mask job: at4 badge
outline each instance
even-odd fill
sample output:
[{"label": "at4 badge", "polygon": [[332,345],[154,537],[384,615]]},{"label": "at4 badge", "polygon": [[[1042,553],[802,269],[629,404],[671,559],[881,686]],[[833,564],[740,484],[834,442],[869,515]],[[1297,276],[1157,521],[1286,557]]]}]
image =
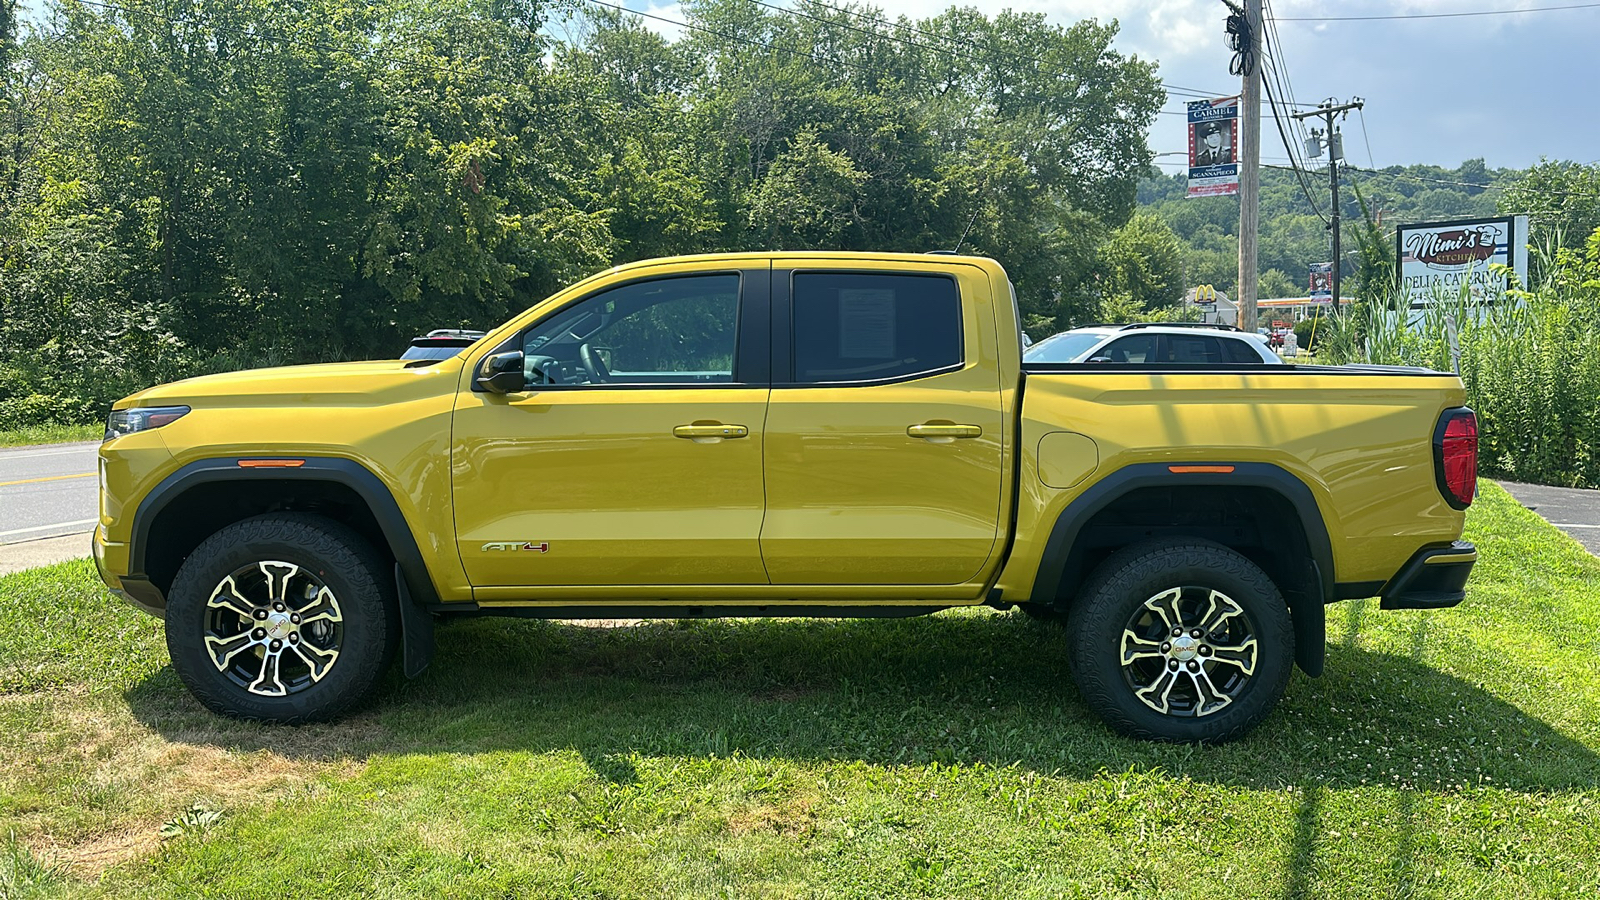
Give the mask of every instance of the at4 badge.
[{"label": "at4 badge", "polygon": [[549,542],[489,542],[482,545],[481,550],[486,552],[493,551],[533,551],[541,553],[549,552]]}]

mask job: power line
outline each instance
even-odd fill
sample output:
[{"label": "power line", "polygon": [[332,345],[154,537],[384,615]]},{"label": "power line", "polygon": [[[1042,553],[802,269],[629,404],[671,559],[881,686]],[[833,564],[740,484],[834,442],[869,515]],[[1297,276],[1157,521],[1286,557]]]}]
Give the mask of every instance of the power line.
[{"label": "power line", "polygon": [[[878,70],[842,59],[824,59],[811,54],[732,34],[704,26],[626,7],[603,0],[586,0],[591,3],[623,13],[644,17],[682,28],[704,32],[749,45],[808,58],[820,64],[836,62],[875,76],[883,75]],[[750,0],[755,4],[789,16],[807,19],[826,26],[839,26],[874,38],[885,39],[934,53],[957,57],[984,65],[989,61],[943,48],[930,46],[906,38],[827,19],[760,0]],[[818,5],[847,15],[851,15],[896,29],[902,24],[812,0]],[[1043,65],[1044,60],[1038,57],[999,51],[998,55],[1015,64],[1018,57]],[[1200,97],[1212,97],[1217,95],[1166,84],[1158,79],[1156,83],[1169,92],[1174,90],[1189,91]],[[1040,68],[1040,74],[1066,79],[1070,73],[1055,69]],[[993,50],[969,41],[949,38],[980,50]],[[917,33],[942,40],[946,38],[919,29],[909,28]],[[1186,115],[1186,112],[1170,112],[1157,109],[1156,114]]]},{"label": "power line", "polygon": [[[1275,70],[1281,68],[1284,84],[1280,86],[1280,99],[1287,99],[1287,106],[1291,109],[1297,107],[1310,108],[1310,105],[1301,105],[1296,100],[1292,79],[1282,55],[1283,44],[1275,20],[1271,18],[1273,10],[1270,0],[1263,0],[1263,11],[1267,17],[1266,22],[1271,47],[1277,48],[1278,61],[1282,65],[1275,65]],[[1308,136],[1308,132],[1303,120],[1293,119],[1293,129],[1303,146]]]},{"label": "power line", "polygon": [[[1276,106],[1270,107],[1273,119],[1287,152],[1290,154],[1289,161],[1304,195],[1314,211],[1325,226],[1331,226],[1330,220],[1322,213],[1320,206],[1311,193],[1304,174],[1299,163],[1295,159],[1291,144]],[[1269,99],[1272,95],[1271,82],[1263,78],[1263,83]]]},{"label": "power line", "polygon": [[[761,0],[749,0],[757,5],[794,17],[803,18],[823,25],[842,27],[849,30],[876,38],[894,41],[912,47],[953,56],[982,64],[984,61],[974,56],[943,48],[937,48],[888,33],[873,29],[862,28],[845,22],[836,22],[795,9],[781,6]],[[834,7],[827,7],[841,13],[850,14],[847,10]]]},{"label": "power line", "polygon": [[[1262,82],[1268,101],[1268,106],[1301,190],[1313,210],[1325,226],[1332,227],[1329,218],[1323,214],[1319,203],[1310,191],[1302,163],[1298,158],[1298,151],[1288,134],[1278,108],[1280,96],[1286,94],[1287,67],[1283,60],[1282,49],[1274,26],[1269,25],[1264,36],[1270,38],[1270,43],[1263,41],[1262,56],[1268,67],[1263,75],[1270,73],[1271,77],[1263,77]],[[1278,87],[1276,96],[1273,90],[1274,81]],[[1270,13],[1270,5],[1264,9]]]},{"label": "power line", "polygon": [[[75,0],[79,3],[128,16],[141,16],[175,25],[202,26],[213,32],[229,34],[289,46],[297,46],[332,53],[344,53],[359,55],[360,49],[350,47],[340,47],[301,39],[280,36],[207,22],[186,19],[142,9],[135,9],[97,0]],[[373,54],[366,58],[407,68],[434,71],[474,80],[472,76],[455,66],[437,65],[410,59],[401,59],[381,54]],[[533,32],[521,32],[529,36],[540,36]]]},{"label": "power line", "polygon": [[[903,28],[921,36],[944,42],[958,44],[982,52],[994,52],[995,48],[981,44],[973,40],[927,31],[905,23],[891,20],[861,11],[833,5],[822,0],[808,0],[814,5],[836,12],[890,28]],[[1170,83],[1156,79],[1165,91],[1206,99],[1223,95],[1219,93]],[[827,21],[790,8],[774,6],[761,0],[752,0],[763,6],[823,22]],[[1043,58],[1013,51],[1005,54],[1013,60],[1022,59],[1040,65],[1046,64]],[[939,52],[949,52],[919,44],[915,45]],[[1066,74],[1056,70],[1046,70],[1046,74]],[[983,62],[975,57],[965,56],[970,60]]]},{"label": "power line", "polygon": [[[1491,190],[1495,189],[1502,190],[1512,187],[1515,183],[1493,183],[1487,184],[1390,172],[1385,170],[1364,168],[1346,163],[1341,168],[1346,171],[1359,172],[1366,175],[1409,180],[1419,182],[1434,183]],[[1529,192],[1541,196],[1556,196],[1575,197],[1585,199],[1600,199],[1600,192],[1570,191],[1555,189],[1530,189]],[[1287,168],[1280,166],[1265,166],[1269,168]]]},{"label": "power line", "polygon": [[806,58],[820,64],[837,63],[876,76],[882,74],[874,69],[841,59],[825,59],[805,52],[783,47],[757,40],[745,38],[705,26],[682,21],[643,11],[635,10],[603,0],[587,0],[587,2],[619,12],[647,18],[680,27],[710,34],[741,43],[777,52],[787,53],[792,56]]},{"label": "power line", "polygon": [[1369,166],[1375,168],[1375,161],[1371,149],[1369,135],[1364,119],[1364,109],[1358,108],[1358,115],[1362,131],[1364,143],[1369,157]]},{"label": "power line", "polygon": [[1450,18],[1508,15],[1526,13],[1600,8],[1600,3],[1581,4],[1520,9],[1487,10],[1443,13],[1312,17],[1278,17],[1276,21],[1329,22],[1350,21],[1367,21]]},{"label": "power line", "polygon": [[[781,6],[762,0],[749,0],[757,5],[788,16],[802,18],[825,26],[841,27],[866,36],[893,41],[906,46],[962,59],[986,66],[990,61],[945,47],[936,47],[894,34],[893,31],[881,31],[876,28],[865,28],[845,22],[831,20],[790,7]],[[1059,78],[1067,78],[1070,74],[1058,69],[1045,68],[1043,58],[983,46],[975,42],[941,35],[848,9],[812,0],[816,5],[848,16],[865,20],[890,29],[902,28],[936,40],[958,43],[980,50],[994,53],[1013,63],[1020,59],[1040,64],[1039,74]],[[1201,97],[1211,97],[1216,95],[1174,85],[1168,85],[1158,79],[1156,83],[1169,93],[1183,93]]]}]

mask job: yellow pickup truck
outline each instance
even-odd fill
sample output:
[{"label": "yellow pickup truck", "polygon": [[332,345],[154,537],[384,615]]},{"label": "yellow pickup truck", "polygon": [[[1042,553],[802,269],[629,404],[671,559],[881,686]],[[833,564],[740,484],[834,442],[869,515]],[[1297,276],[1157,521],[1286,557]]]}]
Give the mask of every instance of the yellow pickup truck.
[{"label": "yellow pickup truck", "polygon": [[648,260],[600,273],[536,305],[448,359],[345,363],[236,372],[153,387],[116,403],[100,453],[102,502],[93,555],[112,591],[164,620],[173,666],[200,701],[219,713],[287,723],[335,717],[366,698],[398,654],[409,676],[429,663],[435,617],[472,614],[552,618],[752,616],[912,616],[965,605],[1014,608],[1064,624],[1070,665],[1086,702],[1114,728],[1139,738],[1219,742],[1245,733],[1278,703],[1294,664],[1315,677],[1323,668],[1325,603],[1381,595],[1384,608],[1437,608],[1459,604],[1476,552],[1459,538],[1476,483],[1476,424],[1457,376],[1424,370],[1244,364],[1024,364],[1013,287],[993,259],[935,254],[756,253]]}]

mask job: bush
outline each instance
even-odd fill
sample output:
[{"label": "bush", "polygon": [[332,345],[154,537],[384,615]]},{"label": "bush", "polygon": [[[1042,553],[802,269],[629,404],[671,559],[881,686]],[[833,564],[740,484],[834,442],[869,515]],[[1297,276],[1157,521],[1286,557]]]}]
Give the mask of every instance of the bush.
[{"label": "bush", "polygon": [[30,426],[91,424],[102,418],[93,407],[76,397],[32,393],[25,396],[0,399],[0,431],[15,430]]}]

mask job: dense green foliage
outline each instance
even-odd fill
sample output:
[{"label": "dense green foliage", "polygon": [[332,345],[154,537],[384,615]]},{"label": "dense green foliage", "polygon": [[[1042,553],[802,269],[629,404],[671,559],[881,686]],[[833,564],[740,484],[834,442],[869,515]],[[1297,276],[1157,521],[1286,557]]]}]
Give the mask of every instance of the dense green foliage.
[{"label": "dense green foliage", "polygon": [[1542,233],[1549,241],[1571,248],[1581,248],[1587,236],[1600,226],[1600,165],[1582,165],[1569,162],[1544,160],[1530,169],[1504,191],[1498,202],[1500,212],[1508,214],[1527,213],[1536,234]]},{"label": "dense green foliage", "polygon": [[310,0],[298,4],[59,0],[46,24],[11,42],[0,118],[0,428],[99,417],[111,399],[153,382],[205,371],[280,362],[395,356],[409,337],[434,326],[490,326],[583,275],[618,262],[673,253],[751,249],[971,250],[1000,257],[1014,276],[1024,310],[1040,332],[1094,316],[1107,289],[1157,299],[1182,289],[1170,268],[1144,262],[1139,249],[1171,238],[1149,222],[1128,233],[1138,178],[1151,160],[1144,135],[1164,97],[1151,65],[1115,51],[1115,24],[1049,25],[1042,15],[953,9],[925,20],[888,22],[861,8],[803,2],[786,14],[743,0],[697,0],[677,12],[695,27],[673,42],[597,5],[551,6],[536,0]]}]

